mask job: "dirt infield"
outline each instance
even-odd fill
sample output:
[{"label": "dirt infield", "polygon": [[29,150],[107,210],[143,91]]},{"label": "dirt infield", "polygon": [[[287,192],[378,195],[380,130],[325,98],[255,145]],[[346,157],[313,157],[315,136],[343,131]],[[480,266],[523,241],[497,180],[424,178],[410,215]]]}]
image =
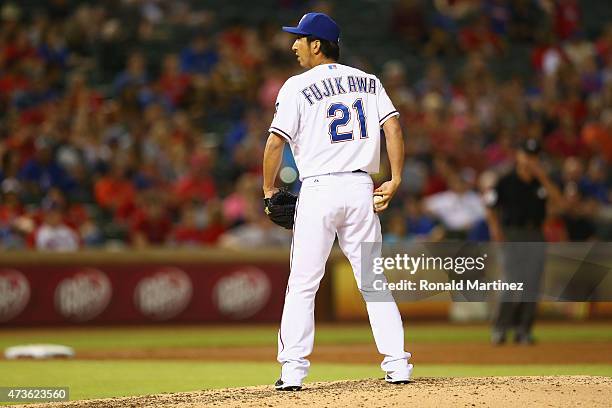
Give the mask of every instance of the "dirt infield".
[{"label": "dirt infield", "polygon": [[409,385],[390,385],[379,379],[308,384],[302,391],[287,393],[276,392],[271,386],[265,386],[145,396],[69,402],[65,403],[27,405],[31,407],[102,408],[138,407],[174,407],[178,408],[197,407],[297,407],[308,406],[331,407],[400,407],[408,405],[422,407],[454,406],[458,407],[487,406],[504,407],[529,406],[562,407],[573,406],[608,407],[612,398],[612,379],[607,377],[579,376],[551,376],[547,377],[493,377],[471,378],[418,378]]},{"label": "dirt infield", "polygon": [[[446,343],[424,343],[408,344],[407,348],[413,355],[412,362],[430,364],[612,364],[612,343],[606,342],[574,343],[576,342],[543,343],[528,347],[511,345],[495,347],[486,343],[473,342],[456,344]],[[82,359],[182,359],[212,361],[276,361],[276,347],[259,347],[214,347],[190,348],[121,349],[87,350],[77,351],[77,358]],[[379,364],[380,356],[373,344],[358,344],[356,345],[316,345],[311,358],[312,362],[349,363],[368,363]]]}]

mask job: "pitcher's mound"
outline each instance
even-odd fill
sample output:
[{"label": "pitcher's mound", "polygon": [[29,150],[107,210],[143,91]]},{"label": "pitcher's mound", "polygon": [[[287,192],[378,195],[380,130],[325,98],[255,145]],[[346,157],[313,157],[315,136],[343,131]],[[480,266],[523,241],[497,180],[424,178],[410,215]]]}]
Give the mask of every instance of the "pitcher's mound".
[{"label": "pitcher's mound", "polygon": [[56,406],[80,408],[133,407],[280,407],[362,407],[366,408],[383,407],[433,407],[437,408],[449,406],[462,407],[482,406],[501,407],[567,407],[571,406],[600,407],[609,407],[612,400],[612,378],[589,376],[546,376],[542,377],[505,377],[417,378],[409,385],[390,385],[379,379],[312,383],[307,383],[301,392],[277,392],[270,386],[263,386],[144,396],[70,402],[52,405]]}]

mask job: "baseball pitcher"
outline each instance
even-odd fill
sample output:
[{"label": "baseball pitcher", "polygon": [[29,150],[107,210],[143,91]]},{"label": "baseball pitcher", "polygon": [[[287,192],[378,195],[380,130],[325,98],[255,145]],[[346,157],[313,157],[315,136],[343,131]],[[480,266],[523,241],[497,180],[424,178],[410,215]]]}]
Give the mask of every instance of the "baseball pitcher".
[{"label": "baseball pitcher", "polygon": [[[278,94],[275,115],[270,127],[263,162],[263,190],[266,213],[275,222],[287,228],[293,228],[289,278],[278,339],[278,360],[282,365],[281,376],[274,386],[279,390],[300,390],[309,368],[307,357],[312,352],[314,339],[314,301],[336,234],[341,249],[351,263],[357,284],[361,289],[361,242],[382,242],[381,227],[377,213],[387,208],[401,181],[404,154],[403,139],[397,112],[377,77],[352,67],[338,64],[340,27],[330,17],[321,13],[307,13],[296,27],[283,27],[284,31],[297,35],[292,47],[298,62],[306,71],[287,80]],[[408,383],[413,365],[408,363],[410,356],[404,349],[404,335],[401,317],[395,301],[365,302],[378,351],[384,356],[381,367],[386,373],[385,380],[390,383]],[[285,143],[289,143],[297,165],[302,184],[299,199],[274,187]],[[393,178],[374,190],[370,174],[379,172],[381,127],[384,131]],[[371,256],[380,256],[380,246],[374,245]]]}]

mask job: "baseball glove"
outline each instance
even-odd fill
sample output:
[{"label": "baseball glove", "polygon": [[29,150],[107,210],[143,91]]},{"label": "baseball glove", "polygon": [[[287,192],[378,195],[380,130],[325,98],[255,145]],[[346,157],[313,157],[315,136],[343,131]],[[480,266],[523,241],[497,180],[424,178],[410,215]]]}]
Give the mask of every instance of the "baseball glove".
[{"label": "baseball glove", "polygon": [[264,199],[265,212],[272,222],[287,229],[292,229],[293,227],[296,204],[298,196],[284,189],[279,189],[272,197]]}]

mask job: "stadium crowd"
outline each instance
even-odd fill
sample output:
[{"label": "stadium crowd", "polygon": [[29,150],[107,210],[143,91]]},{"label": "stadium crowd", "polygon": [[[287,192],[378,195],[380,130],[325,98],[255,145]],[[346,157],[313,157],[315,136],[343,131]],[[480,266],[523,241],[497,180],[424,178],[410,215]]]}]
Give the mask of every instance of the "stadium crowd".
[{"label": "stadium crowd", "polygon": [[[7,1],[1,7],[0,47],[0,249],[30,248],[60,250],[105,246],[196,245],[247,247],[290,244],[290,233],[273,226],[262,212],[260,181],[263,149],[277,93],[286,78],[299,71],[290,51],[291,37],[279,30],[275,21],[252,26],[235,20],[219,25],[214,11],[194,8],[186,2],[163,2],[152,0],[121,0],[72,4],[66,0],[52,0],[28,9]],[[549,209],[544,231],[548,241],[579,241],[611,238],[612,163],[612,24],[589,36],[583,31],[578,0],[436,0],[432,12],[419,0],[394,1],[388,32],[424,59],[426,67],[421,78],[408,78],[400,55],[391,56],[378,74],[399,111],[407,142],[403,187],[383,219],[387,241],[457,238],[489,240],[481,196],[514,161],[514,146],[529,137],[542,141],[544,165],[564,191],[565,205]],[[530,46],[530,76],[497,77],[489,63],[517,43]],[[291,155],[287,152],[282,179],[295,189],[299,188]],[[452,76],[436,58],[451,55],[464,65]],[[171,32],[183,29],[189,33],[187,42],[173,43]],[[349,63],[358,63],[371,72],[367,59],[348,54]],[[312,6],[335,15],[332,3],[320,2]],[[152,57],[150,50],[175,49]],[[376,180],[383,180],[389,171],[385,166]],[[279,7],[294,7],[291,1],[279,1]]]}]

